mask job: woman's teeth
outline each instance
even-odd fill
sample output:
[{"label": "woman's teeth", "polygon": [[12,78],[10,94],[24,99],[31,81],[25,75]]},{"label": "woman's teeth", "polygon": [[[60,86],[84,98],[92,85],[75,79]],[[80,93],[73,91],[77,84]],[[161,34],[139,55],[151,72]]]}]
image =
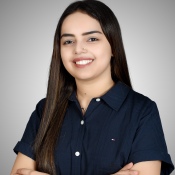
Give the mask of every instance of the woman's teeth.
[{"label": "woman's teeth", "polygon": [[75,62],[76,64],[81,65],[85,65],[93,61],[91,60],[82,60]]}]

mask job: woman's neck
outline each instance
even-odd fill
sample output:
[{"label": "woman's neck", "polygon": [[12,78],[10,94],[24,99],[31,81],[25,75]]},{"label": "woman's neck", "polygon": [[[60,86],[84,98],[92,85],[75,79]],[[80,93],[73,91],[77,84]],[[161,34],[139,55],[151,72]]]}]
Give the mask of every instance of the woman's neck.
[{"label": "woman's neck", "polygon": [[90,81],[76,81],[77,91],[77,98],[80,104],[81,108],[84,108],[86,110],[92,98],[99,97],[103,95],[114,85],[114,81],[111,79],[107,80],[109,81],[104,81],[104,80],[100,82]]}]

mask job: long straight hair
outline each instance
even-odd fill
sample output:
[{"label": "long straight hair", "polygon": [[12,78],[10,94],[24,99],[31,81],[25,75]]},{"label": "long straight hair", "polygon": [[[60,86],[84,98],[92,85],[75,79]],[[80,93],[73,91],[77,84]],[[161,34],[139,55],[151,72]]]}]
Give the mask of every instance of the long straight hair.
[{"label": "long straight hair", "polygon": [[84,1],[77,1],[72,3],[66,8],[61,17],[58,23],[55,34],[54,40],[54,44],[49,76],[47,94],[44,108],[41,121],[36,138],[34,144],[34,152],[36,156],[36,169],[39,171],[51,174],[52,175],[56,175],[56,171],[54,153],[56,145],[58,141],[61,128],[64,118],[66,110],[68,106],[68,100],[72,92],[76,90],[75,78],[71,76],[64,67],[61,59],[60,48],[60,40],[61,30],[62,24],[66,17],[72,14],[77,11],[79,11],[88,15],[97,20],[100,24],[103,32],[111,46],[113,55],[111,58],[111,75],[114,82],[120,81],[132,88],[126,58],[122,39],[120,27],[117,19],[111,9],[103,3],[99,1],[91,0],[86,0]]}]

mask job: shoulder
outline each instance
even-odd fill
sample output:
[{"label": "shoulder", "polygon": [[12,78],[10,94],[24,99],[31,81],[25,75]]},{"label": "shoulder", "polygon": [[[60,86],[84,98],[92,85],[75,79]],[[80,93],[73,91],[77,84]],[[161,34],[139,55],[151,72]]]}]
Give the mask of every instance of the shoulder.
[{"label": "shoulder", "polygon": [[38,118],[41,118],[44,108],[46,100],[46,98],[42,98],[41,101],[40,99],[36,105],[35,111],[33,112],[38,113],[36,114],[40,117]]},{"label": "shoulder", "polygon": [[[141,93],[136,91],[129,87],[126,87],[130,89],[129,90],[125,103],[126,101],[127,107],[132,108],[133,112],[142,114],[142,116],[144,116],[151,113],[157,113],[158,115],[158,110],[156,102],[154,101],[149,97]],[[126,86],[125,84],[124,86]]]},{"label": "shoulder", "polygon": [[137,104],[145,104],[143,105],[147,104],[151,104],[155,103],[151,98],[143,94],[132,89],[131,89],[128,95],[129,99],[136,103]]},{"label": "shoulder", "polygon": [[152,100],[147,96],[137,91],[136,91],[127,85],[122,82],[119,82],[118,85],[119,86],[121,90],[120,89],[120,93],[122,93],[122,95],[127,97],[126,99],[133,102],[137,104],[144,103],[154,103],[154,101]]},{"label": "shoulder", "polygon": [[43,108],[45,104],[46,100],[46,98],[43,98],[37,102],[36,107],[37,108]]}]

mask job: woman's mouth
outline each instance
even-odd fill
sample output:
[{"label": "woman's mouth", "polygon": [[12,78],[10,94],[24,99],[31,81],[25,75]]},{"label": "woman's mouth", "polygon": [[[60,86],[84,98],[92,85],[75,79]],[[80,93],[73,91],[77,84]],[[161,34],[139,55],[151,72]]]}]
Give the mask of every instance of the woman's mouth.
[{"label": "woman's mouth", "polygon": [[81,68],[86,67],[84,66],[89,65],[95,60],[91,58],[75,58],[73,61],[73,63],[77,66],[75,67]]},{"label": "woman's mouth", "polygon": [[90,63],[94,60],[79,60],[81,61],[76,61],[75,64],[80,65],[85,65]]}]

